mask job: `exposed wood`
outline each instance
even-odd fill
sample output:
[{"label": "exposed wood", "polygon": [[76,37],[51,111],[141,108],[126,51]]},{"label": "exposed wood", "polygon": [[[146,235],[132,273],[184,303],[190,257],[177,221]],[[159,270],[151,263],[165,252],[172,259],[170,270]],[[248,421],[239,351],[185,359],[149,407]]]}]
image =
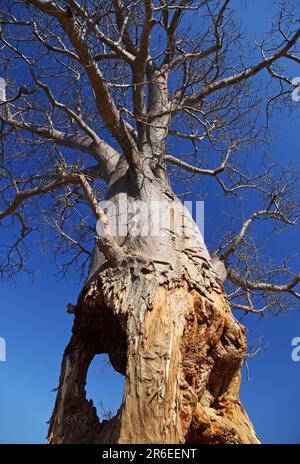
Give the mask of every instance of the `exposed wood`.
[{"label": "exposed wood", "polygon": [[[213,270],[212,262],[199,231],[193,221],[189,223],[184,234],[180,234],[182,209],[178,200],[167,197],[158,187],[150,198],[168,202],[172,208],[174,221],[170,226],[169,233],[163,235],[161,229],[157,237],[127,235],[125,240],[118,237],[119,244],[127,251],[124,260],[116,266],[109,265],[104,254],[95,259],[90,274],[75,309],[74,335],[65,354],[57,402],[49,432],[49,442],[55,443],[257,443],[258,439],[248,418],[239,401],[240,370],[245,354],[246,344],[243,329],[232,315],[224,293],[219,275]],[[124,399],[117,416],[110,421],[98,422],[92,405],[85,398],[84,389],[87,368],[95,353],[108,353],[113,365],[125,375]],[[114,182],[126,181],[126,170],[120,168],[122,173]],[[110,199],[115,206],[120,194],[116,193]],[[78,398],[77,381],[81,386]],[[71,424],[81,423],[74,430]],[[66,396],[65,392],[70,390],[71,394]]]},{"label": "exposed wood", "polygon": [[[243,329],[232,316],[219,282],[211,289],[207,297],[195,289],[191,289],[185,279],[161,283],[156,274],[136,263],[136,272],[131,268],[103,273],[81,296],[77,305],[73,337],[65,354],[57,403],[51,423],[49,437],[50,443],[259,443],[253,428],[239,400],[240,370],[246,347]],[[86,400],[84,390],[87,368],[93,356],[101,352],[108,352],[113,365],[126,376],[123,404],[116,417],[109,421],[99,423],[93,405]]]}]

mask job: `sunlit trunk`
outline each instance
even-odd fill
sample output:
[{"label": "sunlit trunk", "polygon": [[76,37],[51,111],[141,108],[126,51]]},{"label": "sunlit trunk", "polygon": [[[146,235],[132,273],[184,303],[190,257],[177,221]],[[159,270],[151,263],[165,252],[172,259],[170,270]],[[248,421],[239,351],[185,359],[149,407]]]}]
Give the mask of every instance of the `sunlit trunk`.
[{"label": "sunlit trunk", "polygon": [[[243,329],[232,315],[220,280],[212,268],[210,258],[199,231],[192,219],[182,222],[183,210],[179,201],[159,184],[147,187],[138,197],[150,207],[150,203],[162,205],[163,213],[171,217],[171,221],[160,226],[156,234],[134,234],[131,227],[126,236],[117,236],[118,241],[126,252],[126,258],[117,266],[111,267],[100,253],[95,253],[89,276],[74,310],[75,316],[72,339],[64,354],[58,395],[49,430],[49,443],[259,443],[253,428],[239,401],[240,373],[246,347]],[[114,419],[99,422],[94,406],[84,397],[87,370],[94,356],[101,353],[108,353],[112,366],[125,376],[124,398],[120,408]],[[112,181],[109,197],[108,217],[124,218],[125,203],[119,210],[113,207],[126,194],[131,207],[137,198],[128,187],[128,180],[123,172]],[[136,225],[138,220],[144,225],[150,215],[140,207],[138,214],[128,214],[128,225]]]}]

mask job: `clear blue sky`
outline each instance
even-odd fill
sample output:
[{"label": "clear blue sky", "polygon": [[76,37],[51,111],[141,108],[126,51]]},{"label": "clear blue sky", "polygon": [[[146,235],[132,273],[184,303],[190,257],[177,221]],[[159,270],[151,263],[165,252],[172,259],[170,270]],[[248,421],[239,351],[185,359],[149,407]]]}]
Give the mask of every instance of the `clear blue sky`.
[{"label": "clear blue sky", "polygon": [[[55,394],[51,390],[56,387],[62,354],[70,336],[72,317],[66,313],[67,302],[75,303],[80,289],[72,275],[68,281],[59,281],[54,276],[57,269],[36,251],[32,257],[32,264],[38,271],[37,277],[33,283],[28,276],[18,276],[16,287],[6,282],[1,285],[0,337],[5,337],[7,344],[7,362],[0,362],[0,443],[44,443],[47,431],[47,424],[54,404]],[[251,337],[265,336],[269,348],[250,362],[251,381],[243,380],[241,395],[244,406],[253,422],[257,432],[264,443],[300,443],[299,415],[300,407],[299,389],[300,379],[300,363],[293,362],[291,358],[291,340],[300,334],[300,307],[294,311],[276,318],[271,318],[260,321],[249,319],[244,322],[251,330]],[[111,369],[103,369],[101,360],[97,357],[90,368],[87,387],[88,395],[100,409],[100,400],[106,409],[116,410],[121,401],[123,378]],[[275,156],[285,162],[291,160],[299,167],[299,120],[290,121],[287,116],[277,116],[272,124],[280,129],[280,138],[272,145]],[[249,30],[250,37],[254,36],[264,29],[272,11],[272,3],[267,0],[239,1],[233,1],[240,10],[243,21]],[[284,240],[278,236],[271,240],[275,256],[293,255],[299,248],[299,233],[297,229]],[[212,196],[205,204],[207,212],[216,206],[218,199]],[[298,256],[294,266],[300,265]]]}]

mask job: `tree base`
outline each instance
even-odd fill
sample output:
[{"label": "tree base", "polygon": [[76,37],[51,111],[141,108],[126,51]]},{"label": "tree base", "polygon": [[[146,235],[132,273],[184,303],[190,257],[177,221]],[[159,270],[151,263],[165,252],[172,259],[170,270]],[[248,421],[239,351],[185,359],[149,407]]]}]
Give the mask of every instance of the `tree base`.
[{"label": "tree base", "polygon": [[[72,339],[64,354],[58,395],[49,430],[49,443],[214,443],[218,444],[235,443],[259,443],[252,425],[239,400],[240,372],[246,347],[243,327],[232,316],[220,282],[216,282],[202,292],[197,288],[193,288],[185,278],[172,280],[157,274],[142,266],[139,270],[131,268],[106,271],[98,276],[96,282],[82,292],[76,307]],[[100,423],[94,405],[86,399],[85,388],[87,371],[94,355],[107,352],[114,368],[126,376],[123,403],[115,418]]]}]

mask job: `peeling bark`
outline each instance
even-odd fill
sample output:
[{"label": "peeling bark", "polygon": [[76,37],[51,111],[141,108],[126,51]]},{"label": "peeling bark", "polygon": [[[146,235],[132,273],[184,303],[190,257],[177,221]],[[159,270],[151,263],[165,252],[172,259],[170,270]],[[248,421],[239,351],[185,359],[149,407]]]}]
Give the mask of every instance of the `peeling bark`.
[{"label": "peeling bark", "polygon": [[[113,275],[99,277],[96,283],[82,294],[77,305],[72,339],[65,353],[57,401],[49,432],[49,443],[259,443],[254,430],[239,400],[240,370],[245,351],[244,330],[232,316],[220,283],[206,296],[191,288],[186,280],[160,283],[153,272],[147,273],[145,269],[140,269],[140,277],[127,269],[121,277],[120,270],[114,277],[118,283],[115,291]],[[87,369],[95,354],[107,352],[115,369],[126,375],[124,399],[118,414],[110,421],[99,422],[94,405],[86,400],[84,391]],[[109,276],[113,281],[111,287]]]},{"label": "peeling bark", "polygon": [[[144,186],[144,197],[149,201],[155,199],[168,202],[173,220],[168,230],[160,231],[157,237],[129,235],[117,238],[119,245],[127,254],[117,266],[112,266],[100,252],[96,250],[89,276],[74,309],[75,316],[72,339],[64,354],[58,395],[49,430],[49,443],[258,443],[253,427],[239,400],[240,372],[246,348],[244,329],[232,315],[218,274],[214,271],[211,259],[198,229],[192,220],[182,223],[182,206],[176,198],[162,190],[159,182],[155,188]],[[99,422],[94,405],[86,400],[85,389],[87,369],[94,356],[107,352],[114,368],[125,376],[124,398],[119,411],[112,420]],[[127,186],[125,165],[120,163],[120,176],[114,176],[110,190],[111,209],[106,214],[121,214],[120,208],[114,208]],[[127,191],[133,203],[136,199],[132,193]],[[132,215],[127,221],[136,221],[136,216]],[[142,223],[147,218],[140,211]]]}]

